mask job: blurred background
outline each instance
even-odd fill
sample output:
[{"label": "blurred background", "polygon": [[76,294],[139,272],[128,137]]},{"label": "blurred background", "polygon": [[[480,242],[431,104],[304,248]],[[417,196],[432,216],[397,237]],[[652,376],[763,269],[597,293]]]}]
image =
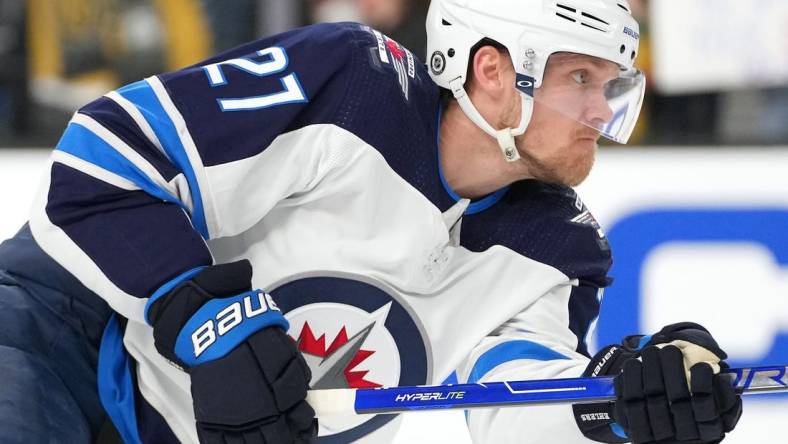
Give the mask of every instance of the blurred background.
[{"label": "blurred background", "polygon": [[[788,363],[788,85],[788,0],[693,0],[629,0],[641,26],[641,50],[637,63],[650,80],[638,128],[627,146],[603,145],[594,172],[578,191],[606,229],[614,251],[613,286],[607,291],[593,344],[606,344],[633,332],[650,332],[669,322],[694,319],[708,326],[730,352],[733,365],[746,366]],[[72,113],[82,105],[116,87],[159,72],[177,69],[249,40],[318,21],[359,21],[372,25],[410,49],[423,60],[426,47],[424,21],[429,0],[0,0],[0,238],[10,237],[24,221],[49,149],[54,146]],[[748,401],[740,427],[726,443],[788,442],[780,422],[788,415],[788,398],[771,396]],[[398,442],[469,442],[461,414],[433,413],[408,416]]]},{"label": "blurred background", "polygon": [[[423,59],[426,43],[423,23],[429,0],[0,0],[0,146],[53,146],[71,113],[80,105],[109,90],[158,72],[177,69],[249,40],[313,22],[350,20],[368,23],[391,36]],[[679,9],[671,0],[631,0],[632,7],[641,24],[641,52],[637,63],[648,75],[650,87],[634,143],[645,145],[782,145],[788,138],[788,35],[788,3],[783,0],[760,0],[755,4],[733,0],[685,0]]]}]

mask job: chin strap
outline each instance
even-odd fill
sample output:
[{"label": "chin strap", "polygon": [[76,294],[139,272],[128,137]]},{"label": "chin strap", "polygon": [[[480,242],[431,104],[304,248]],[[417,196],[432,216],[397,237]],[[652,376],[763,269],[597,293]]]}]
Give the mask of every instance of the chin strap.
[{"label": "chin strap", "polygon": [[520,159],[519,153],[516,147],[514,138],[524,133],[531,119],[533,108],[533,98],[521,92],[521,117],[519,126],[515,129],[507,128],[496,130],[484,119],[470,100],[464,88],[462,78],[458,78],[450,82],[450,86],[455,99],[456,99],[465,115],[475,124],[486,133],[497,140],[500,148],[504,157],[507,162],[514,162]]}]

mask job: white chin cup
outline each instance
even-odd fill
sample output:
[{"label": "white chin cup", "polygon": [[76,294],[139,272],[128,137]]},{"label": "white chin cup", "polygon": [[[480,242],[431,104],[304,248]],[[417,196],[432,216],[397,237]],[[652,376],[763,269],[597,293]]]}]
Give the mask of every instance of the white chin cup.
[{"label": "white chin cup", "polygon": [[462,79],[458,78],[450,82],[451,89],[454,96],[466,116],[478,127],[497,141],[503,155],[507,162],[514,162],[520,159],[519,153],[515,143],[515,137],[524,134],[530,121],[533,110],[533,98],[523,93],[520,93],[521,101],[521,117],[519,126],[514,129],[510,128],[506,128],[499,130],[494,129],[484,118],[478,111],[469,98],[464,88]]}]

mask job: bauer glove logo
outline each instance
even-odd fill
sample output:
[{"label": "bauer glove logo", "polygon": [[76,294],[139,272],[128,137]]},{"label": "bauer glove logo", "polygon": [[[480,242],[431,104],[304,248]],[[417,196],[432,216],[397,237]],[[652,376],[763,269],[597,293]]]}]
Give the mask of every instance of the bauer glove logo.
[{"label": "bauer glove logo", "polygon": [[197,365],[222,357],[256,331],[272,326],[278,326],[287,331],[289,325],[269,294],[256,290],[229,298],[213,299],[201,307],[184,326],[176,341],[175,351],[177,356],[189,366]]}]

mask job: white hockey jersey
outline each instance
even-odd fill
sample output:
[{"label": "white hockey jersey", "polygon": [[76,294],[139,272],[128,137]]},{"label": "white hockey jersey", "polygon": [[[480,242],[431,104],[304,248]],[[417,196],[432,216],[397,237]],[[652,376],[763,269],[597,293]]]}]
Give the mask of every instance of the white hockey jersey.
[{"label": "white hockey jersey", "polygon": [[[104,403],[124,438],[132,442],[197,442],[188,377],[158,354],[145,316],[150,295],[196,267],[248,258],[254,267],[253,285],[270,292],[290,322],[290,332],[311,366],[313,388],[438,384],[452,377],[462,382],[580,376],[588,362],[585,337],[598,312],[601,292],[608,282],[610,251],[600,228],[571,189],[530,180],[516,183],[475,202],[460,199],[442,179],[438,154],[441,97],[421,63],[407,50],[375,30],[356,24],[322,24],[292,31],[245,45],[189,68],[145,79],[112,92],[81,109],[73,118],[53,154],[51,167],[31,215],[31,231],[44,250],[109,303],[120,317],[107,328],[101,350],[100,386]],[[476,411],[469,414],[469,428],[478,442],[588,442],[577,430],[570,406]],[[318,442],[390,439],[398,422],[393,415],[322,419]]]}]

